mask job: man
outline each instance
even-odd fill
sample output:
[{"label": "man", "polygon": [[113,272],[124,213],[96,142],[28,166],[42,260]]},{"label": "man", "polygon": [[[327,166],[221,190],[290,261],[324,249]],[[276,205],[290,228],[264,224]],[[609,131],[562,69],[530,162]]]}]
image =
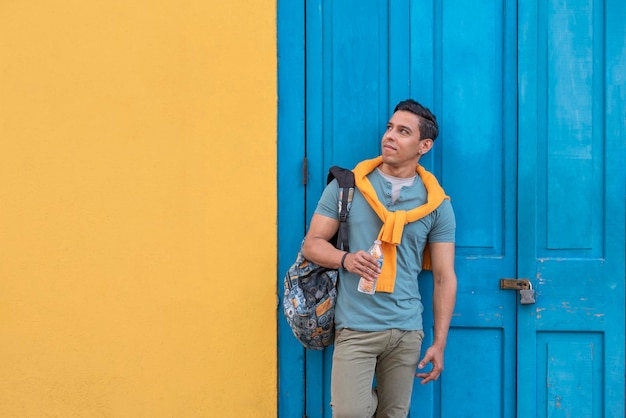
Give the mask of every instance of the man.
[{"label": "man", "polygon": [[[418,165],[420,158],[431,149],[438,134],[436,118],[429,110],[413,100],[406,100],[397,105],[382,138],[382,156],[359,163],[354,169],[357,188],[348,218],[350,254],[336,248],[328,242],[338,229],[338,186],[336,181],[331,182],[322,194],[303,245],[304,257],[320,265],[341,269],[335,315],[336,332],[331,381],[331,402],[334,417],[406,417],[409,409],[414,378],[418,376],[423,384],[437,379],[444,368],[444,352],[449,326],[455,303],[457,282],[454,267],[455,218],[450,202],[433,176]],[[432,266],[433,280],[434,341],[419,362],[423,332],[421,315],[423,310],[417,277],[428,260]],[[384,262],[380,270],[377,260],[366,251],[377,238],[383,241]],[[356,291],[359,276],[371,281],[377,279],[376,294],[370,295]],[[430,362],[433,369],[416,374],[416,368],[422,369]],[[371,389],[375,375],[377,386]]]}]

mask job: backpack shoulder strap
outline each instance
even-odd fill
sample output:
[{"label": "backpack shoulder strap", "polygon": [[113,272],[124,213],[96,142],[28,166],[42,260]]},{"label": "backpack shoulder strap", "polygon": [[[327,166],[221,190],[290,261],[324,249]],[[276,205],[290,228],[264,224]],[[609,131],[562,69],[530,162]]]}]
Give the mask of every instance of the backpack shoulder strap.
[{"label": "backpack shoulder strap", "polygon": [[355,187],[355,182],[354,173],[349,169],[344,168],[337,166],[332,166],[329,170],[327,178],[327,184],[336,178],[338,181],[340,188],[351,188]]},{"label": "backpack shoulder strap", "polygon": [[336,166],[332,166],[329,170],[327,178],[327,184],[336,178],[339,185],[339,198],[338,203],[340,226],[336,238],[336,247],[345,251],[349,252],[348,229],[347,217],[350,210],[354,193],[355,183],[354,174],[351,170]]}]

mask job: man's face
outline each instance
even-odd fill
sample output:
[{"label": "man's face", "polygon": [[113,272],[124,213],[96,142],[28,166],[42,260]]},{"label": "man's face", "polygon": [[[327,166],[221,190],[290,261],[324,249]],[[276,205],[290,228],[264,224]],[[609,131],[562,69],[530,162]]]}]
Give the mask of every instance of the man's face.
[{"label": "man's face", "polygon": [[420,150],[424,153],[428,151],[429,147],[425,143],[427,140],[420,141],[419,116],[407,111],[397,111],[392,116],[387,125],[387,129],[382,138],[382,153],[383,163],[387,164],[393,167],[397,168],[409,165],[414,167],[421,156]]}]

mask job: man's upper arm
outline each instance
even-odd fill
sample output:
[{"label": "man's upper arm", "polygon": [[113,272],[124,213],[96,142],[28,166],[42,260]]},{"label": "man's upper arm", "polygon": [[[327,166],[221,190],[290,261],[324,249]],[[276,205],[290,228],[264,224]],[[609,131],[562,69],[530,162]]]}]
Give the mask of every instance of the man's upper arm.
[{"label": "man's upper arm", "polygon": [[329,217],[316,213],[312,217],[309,229],[307,233],[307,238],[320,238],[328,241],[334,236],[337,231],[339,227],[339,221],[330,217]]},{"label": "man's upper arm", "polygon": [[430,251],[433,274],[443,276],[452,274],[453,276],[455,273],[454,267],[455,255],[455,242],[434,242],[429,244],[430,246]]},{"label": "man's upper arm", "polygon": [[308,259],[322,266],[329,267],[333,267],[333,254],[336,250],[334,246],[328,242],[339,228],[339,221],[329,217],[315,213],[312,218],[310,227],[303,242],[302,249],[303,255]]},{"label": "man's upper arm", "polygon": [[306,257],[313,257],[312,260],[315,261],[315,254],[319,251],[328,248],[328,242],[335,234],[339,228],[338,211],[338,185],[336,179],[327,186],[323,192],[311,221],[304,241],[303,250]]}]

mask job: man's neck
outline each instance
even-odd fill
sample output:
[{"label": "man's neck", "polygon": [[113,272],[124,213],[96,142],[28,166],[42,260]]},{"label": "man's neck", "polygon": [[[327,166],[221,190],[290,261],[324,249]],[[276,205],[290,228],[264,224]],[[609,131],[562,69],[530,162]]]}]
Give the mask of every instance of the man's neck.
[{"label": "man's neck", "polygon": [[414,165],[393,166],[389,164],[383,162],[379,167],[379,168],[383,173],[394,177],[401,178],[408,178],[416,176],[416,170],[417,164],[419,160],[416,160]]}]

